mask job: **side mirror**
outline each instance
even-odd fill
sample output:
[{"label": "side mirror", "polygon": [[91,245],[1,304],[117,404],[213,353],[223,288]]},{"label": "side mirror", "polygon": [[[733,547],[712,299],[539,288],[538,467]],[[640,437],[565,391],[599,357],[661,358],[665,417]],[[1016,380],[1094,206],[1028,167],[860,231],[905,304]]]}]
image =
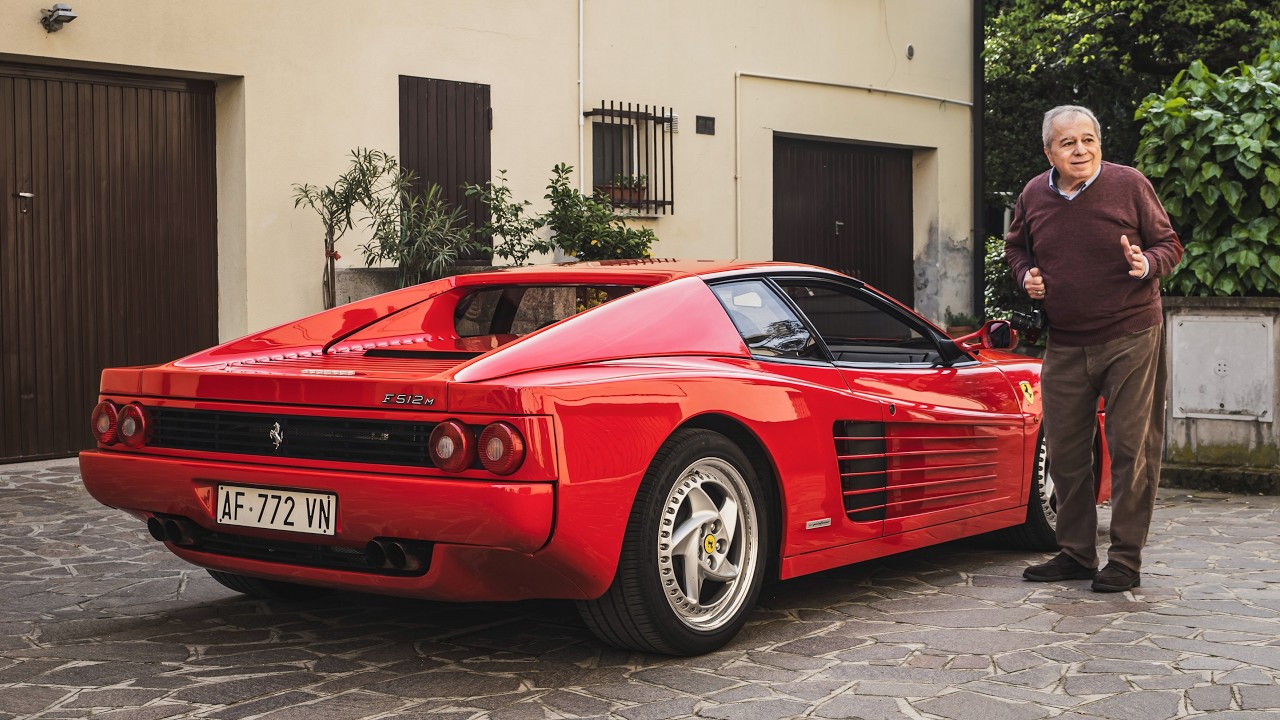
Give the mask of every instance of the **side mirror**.
[{"label": "side mirror", "polygon": [[975,332],[956,339],[954,343],[966,350],[987,349],[1010,350],[1016,347],[1018,343],[1018,335],[1007,320],[990,320],[984,324],[982,328]]},{"label": "side mirror", "polygon": [[986,323],[981,330],[983,347],[994,349],[1013,349],[1017,344],[1017,335],[1008,321],[1002,320],[993,320]]}]

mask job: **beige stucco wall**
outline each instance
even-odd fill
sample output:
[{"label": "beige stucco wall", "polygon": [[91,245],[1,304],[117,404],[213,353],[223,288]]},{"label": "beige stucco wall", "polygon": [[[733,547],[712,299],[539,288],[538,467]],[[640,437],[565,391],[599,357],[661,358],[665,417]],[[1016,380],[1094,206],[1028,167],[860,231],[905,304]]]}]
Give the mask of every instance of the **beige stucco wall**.
[{"label": "beige stucco wall", "polygon": [[[670,106],[682,119],[674,141],[676,214],[647,221],[660,237],[657,256],[768,258],[771,251],[772,137],[783,133],[915,148],[915,241],[918,306],[937,319],[947,307],[968,309],[971,291],[970,82],[972,56],[970,3],[941,0],[809,0],[805,2],[710,0],[705,2],[586,0],[582,3],[581,89],[579,85],[579,7],[578,0],[369,2],[333,0],[226,1],[194,3],[118,0],[72,3],[80,18],[55,34],[38,25],[40,4],[0,3],[0,59],[204,77],[218,82],[219,332],[225,339],[321,309],[322,229],[314,213],[293,208],[293,183],[329,184],[345,167],[347,151],[360,145],[398,152],[398,75],[407,75],[489,84],[493,109],[492,170],[506,169],[515,195],[541,202],[552,165],[591,163],[580,112],[605,99]],[[694,115],[716,117],[716,136],[694,134]],[[359,265],[356,237],[341,242],[343,264]]]}]

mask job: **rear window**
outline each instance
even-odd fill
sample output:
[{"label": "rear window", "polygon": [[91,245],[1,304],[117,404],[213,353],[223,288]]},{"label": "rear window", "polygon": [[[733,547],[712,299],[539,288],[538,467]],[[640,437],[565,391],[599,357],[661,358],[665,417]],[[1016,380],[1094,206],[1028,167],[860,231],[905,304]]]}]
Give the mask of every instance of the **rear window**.
[{"label": "rear window", "polygon": [[459,337],[474,337],[490,335],[524,335],[578,313],[635,291],[639,287],[616,285],[538,285],[534,286],[488,286],[477,290],[462,298],[456,307],[454,318],[455,329]]}]

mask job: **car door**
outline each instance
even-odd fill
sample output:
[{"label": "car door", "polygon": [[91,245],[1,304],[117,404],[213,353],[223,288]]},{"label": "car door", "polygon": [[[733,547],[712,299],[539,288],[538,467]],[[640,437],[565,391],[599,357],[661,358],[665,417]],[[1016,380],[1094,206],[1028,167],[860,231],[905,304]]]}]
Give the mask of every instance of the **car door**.
[{"label": "car door", "polygon": [[803,426],[786,428],[785,434],[791,437],[805,436],[805,452],[793,453],[791,442],[778,442],[770,449],[776,453],[791,453],[786,464],[791,473],[786,482],[789,497],[783,545],[795,554],[881,537],[884,528],[884,444],[881,401],[870,394],[851,395],[843,370],[836,367],[818,337],[778,287],[765,278],[750,278],[712,284],[712,289],[737,328],[755,361],[771,375],[789,379],[793,388],[811,388],[792,396],[792,402],[802,405]]},{"label": "car door", "polygon": [[[850,517],[881,514],[885,536],[935,526],[1017,506],[1021,503],[1023,419],[1017,397],[1007,379],[993,366],[959,352],[918,316],[861,284],[823,277],[775,277],[776,284],[804,317],[854,396],[879,398],[883,413],[878,423],[849,421],[840,446],[860,451],[840,453],[842,487]],[[846,470],[849,454],[868,465],[876,442],[882,442],[883,473]]]}]

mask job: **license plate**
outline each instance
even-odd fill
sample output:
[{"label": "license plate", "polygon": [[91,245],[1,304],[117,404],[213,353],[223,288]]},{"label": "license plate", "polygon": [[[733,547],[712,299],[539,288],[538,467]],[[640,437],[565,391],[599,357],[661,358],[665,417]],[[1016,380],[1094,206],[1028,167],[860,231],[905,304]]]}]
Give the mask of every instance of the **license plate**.
[{"label": "license plate", "polygon": [[216,516],[216,522],[220,524],[271,529],[314,534],[335,535],[337,495],[333,494],[300,492],[219,484]]}]

